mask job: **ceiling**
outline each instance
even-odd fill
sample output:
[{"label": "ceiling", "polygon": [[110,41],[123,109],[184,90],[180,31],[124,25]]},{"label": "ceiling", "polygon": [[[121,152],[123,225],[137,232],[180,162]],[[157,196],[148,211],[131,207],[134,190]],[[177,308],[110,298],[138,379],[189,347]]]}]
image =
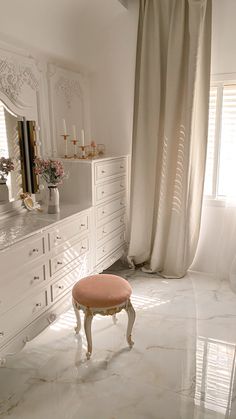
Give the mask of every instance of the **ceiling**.
[{"label": "ceiling", "polygon": [[0,40],[14,42],[20,46],[33,48],[33,49],[58,59],[92,71],[96,68],[97,61],[104,42],[106,38],[107,30],[112,27],[112,23],[123,13],[127,13],[126,7],[127,1],[123,0],[24,0],[18,1],[14,0],[0,0]]}]

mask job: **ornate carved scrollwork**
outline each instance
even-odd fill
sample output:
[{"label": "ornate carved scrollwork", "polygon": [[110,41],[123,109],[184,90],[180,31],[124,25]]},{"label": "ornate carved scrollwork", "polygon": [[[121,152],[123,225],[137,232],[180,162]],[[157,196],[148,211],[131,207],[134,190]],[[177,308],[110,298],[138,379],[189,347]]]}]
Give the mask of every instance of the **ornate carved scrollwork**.
[{"label": "ornate carved scrollwork", "polygon": [[71,107],[71,103],[73,96],[81,97],[81,88],[78,80],[74,80],[68,79],[62,76],[61,76],[55,85],[55,90],[57,94],[62,94],[64,97],[68,107],[69,108]]},{"label": "ornate carved scrollwork", "polygon": [[24,84],[26,84],[32,88],[33,90],[38,91],[39,89],[39,83],[37,79],[30,68],[26,66],[15,63],[6,59],[0,59],[0,89],[10,100],[15,101],[17,100],[23,88]]}]

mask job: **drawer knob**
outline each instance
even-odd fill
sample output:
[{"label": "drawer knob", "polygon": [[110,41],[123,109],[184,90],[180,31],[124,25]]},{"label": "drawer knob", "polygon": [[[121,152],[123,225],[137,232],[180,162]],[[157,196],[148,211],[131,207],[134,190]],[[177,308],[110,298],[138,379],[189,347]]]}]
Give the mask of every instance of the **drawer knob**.
[{"label": "drawer knob", "polygon": [[39,280],[41,278],[38,276],[34,276],[33,280],[34,279],[35,280]]},{"label": "drawer knob", "polygon": [[105,170],[102,170],[101,172],[102,174],[106,173]]},{"label": "drawer knob", "polygon": [[2,331],[0,331],[0,337],[3,337],[4,336],[4,332]]},{"label": "drawer knob", "polygon": [[31,251],[34,253],[38,253],[39,251],[39,249],[37,248],[35,248]]},{"label": "drawer knob", "polygon": [[64,289],[64,286],[60,285],[58,285],[58,288],[62,290]]},{"label": "drawer knob", "polygon": [[119,187],[124,188],[124,185],[122,184],[119,185],[121,186]]},{"label": "drawer knob", "polygon": [[100,192],[103,194],[106,192],[104,191]]},{"label": "drawer knob", "polygon": [[120,169],[124,169],[124,166],[122,165],[120,165]]},{"label": "drawer knob", "polygon": [[63,265],[63,262],[59,261],[57,261],[57,265]]},{"label": "drawer knob", "polygon": [[81,224],[81,227],[85,227],[86,226],[83,222],[83,224]]},{"label": "drawer knob", "polygon": [[103,209],[102,214],[105,214],[105,211]]},{"label": "drawer knob", "polygon": [[58,236],[57,234],[56,238],[57,240],[61,240],[61,236]]},{"label": "drawer knob", "polygon": [[106,234],[106,230],[104,228],[102,232],[104,234]]},{"label": "drawer knob", "polygon": [[87,248],[84,246],[82,246],[81,249],[84,250]]},{"label": "drawer knob", "polygon": [[43,305],[40,303],[36,303],[36,307],[41,307]]},{"label": "drawer knob", "polygon": [[124,205],[123,201],[120,201],[120,205],[123,206]]}]

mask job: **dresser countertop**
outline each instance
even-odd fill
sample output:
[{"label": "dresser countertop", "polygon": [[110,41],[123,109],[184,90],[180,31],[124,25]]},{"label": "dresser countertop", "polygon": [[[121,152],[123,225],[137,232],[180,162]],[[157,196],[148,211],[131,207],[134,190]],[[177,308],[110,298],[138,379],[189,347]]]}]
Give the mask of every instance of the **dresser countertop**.
[{"label": "dresser countertop", "polygon": [[72,218],[90,207],[85,205],[78,205],[60,204],[60,214],[48,214],[46,208],[41,211],[36,210],[32,211],[24,210],[20,213],[7,218],[0,221],[0,251],[30,236],[43,231],[47,228],[61,222],[67,218]]}]

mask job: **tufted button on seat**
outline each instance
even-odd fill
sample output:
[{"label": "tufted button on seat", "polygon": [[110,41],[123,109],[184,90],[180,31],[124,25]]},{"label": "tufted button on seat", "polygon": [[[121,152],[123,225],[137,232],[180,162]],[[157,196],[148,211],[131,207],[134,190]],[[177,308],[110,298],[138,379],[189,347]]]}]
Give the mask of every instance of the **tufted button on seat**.
[{"label": "tufted button on seat", "polygon": [[73,304],[77,320],[76,333],[80,333],[81,325],[79,310],[83,310],[85,314],[84,325],[88,345],[87,358],[89,359],[92,352],[92,346],[91,327],[92,319],[95,314],[112,315],[115,322],[115,314],[125,309],[128,315],[127,340],[130,347],[132,347],[133,343],[131,337],[131,333],[135,318],[135,312],[131,303],[130,298],[132,293],[132,289],[130,285],[126,280],[119,276],[106,274],[96,274],[80,279],[74,286],[72,290]]}]

